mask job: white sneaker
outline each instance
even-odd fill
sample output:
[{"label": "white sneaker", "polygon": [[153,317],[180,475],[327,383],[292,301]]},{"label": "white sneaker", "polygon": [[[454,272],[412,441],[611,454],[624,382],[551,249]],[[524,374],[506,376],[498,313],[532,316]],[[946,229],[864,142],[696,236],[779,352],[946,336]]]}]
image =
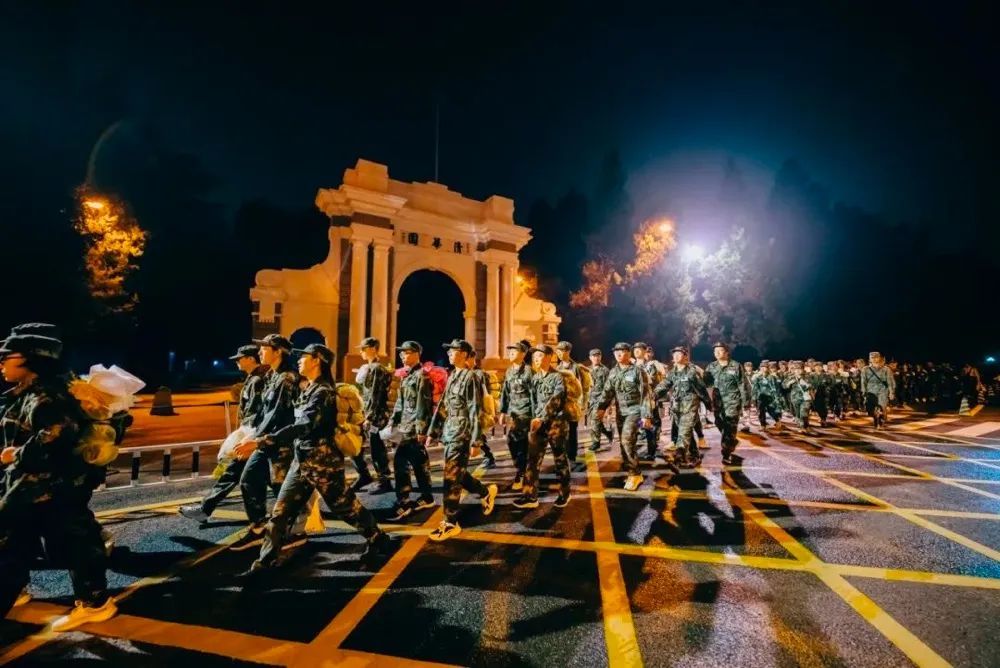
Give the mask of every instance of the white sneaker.
[{"label": "white sneaker", "polygon": [[636,491],[642,483],[644,479],[642,475],[629,475],[625,483],[624,488],[627,491]]},{"label": "white sneaker", "polygon": [[32,596],[25,588],[18,596],[13,605],[13,607],[17,607],[22,606],[26,604],[32,600]]},{"label": "white sneaker", "polygon": [[89,623],[97,623],[107,621],[116,615],[118,611],[113,597],[109,597],[103,605],[98,607],[88,606],[81,601],[77,601],[73,610],[69,613],[55,620],[50,626],[50,630],[54,632],[66,632]]},{"label": "white sneaker", "polygon": [[461,528],[457,523],[453,523],[446,521],[442,521],[437,528],[432,531],[429,535],[430,540],[437,542],[440,542],[457,535],[461,533]]},{"label": "white sneaker", "polygon": [[495,500],[498,493],[498,486],[495,484],[491,484],[487,486],[487,494],[481,500],[482,510],[483,516],[488,516],[493,512],[495,504]]}]

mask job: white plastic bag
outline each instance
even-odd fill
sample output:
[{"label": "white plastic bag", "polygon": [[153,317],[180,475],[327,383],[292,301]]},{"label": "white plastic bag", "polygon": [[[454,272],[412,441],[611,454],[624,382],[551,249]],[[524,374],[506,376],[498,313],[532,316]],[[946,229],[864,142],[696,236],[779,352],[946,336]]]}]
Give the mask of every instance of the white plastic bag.
[{"label": "white plastic bag", "polygon": [[106,407],[111,414],[127,410],[133,405],[135,400],[134,395],[146,386],[145,382],[114,364],[109,368],[97,363],[91,367],[89,373],[82,377],[89,385],[112,398]]},{"label": "white plastic bag", "polygon": [[402,440],[402,435],[398,428],[394,426],[391,423],[378,432],[383,442],[389,444],[398,445]]},{"label": "white plastic bag", "polygon": [[217,460],[227,460],[233,458],[233,451],[235,447],[248,440],[251,440],[255,435],[254,430],[246,426],[240,426],[226,437],[221,446],[217,456]]}]

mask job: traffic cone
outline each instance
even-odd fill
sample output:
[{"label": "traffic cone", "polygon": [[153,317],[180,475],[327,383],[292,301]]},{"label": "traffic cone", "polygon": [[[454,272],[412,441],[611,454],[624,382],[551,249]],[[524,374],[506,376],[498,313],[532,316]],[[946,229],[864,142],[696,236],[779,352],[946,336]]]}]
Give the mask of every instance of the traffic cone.
[{"label": "traffic cone", "polygon": [[959,412],[959,416],[967,416],[971,414],[969,405],[967,397],[962,397]]},{"label": "traffic cone", "polygon": [[154,395],[150,411],[150,415],[155,416],[172,416],[176,415],[172,403],[172,394],[170,388],[165,386],[161,386]]},{"label": "traffic cone", "polygon": [[324,533],[326,530],[325,524],[322,517],[320,505],[320,498],[318,493],[314,492],[311,499],[309,515],[305,524],[305,529],[307,533]]}]

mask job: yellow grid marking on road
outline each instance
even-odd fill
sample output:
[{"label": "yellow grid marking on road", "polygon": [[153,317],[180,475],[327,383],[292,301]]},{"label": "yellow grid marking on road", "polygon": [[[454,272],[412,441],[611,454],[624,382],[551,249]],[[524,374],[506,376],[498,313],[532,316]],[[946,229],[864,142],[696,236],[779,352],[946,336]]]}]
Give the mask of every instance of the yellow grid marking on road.
[{"label": "yellow grid marking on road", "polygon": [[[618,555],[608,551],[598,551],[596,556],[603,614],[603,620],[609,664],[612,668],[642,665],[642,657],[631,612],[631,605],[625,584]],[[616,543],[608,507],[602,493],[604,489],[599,470],[596,455],[591,452],[586,452],[588,487],[591,493],[590,504],[595,542]]]},{"label": "yellow grid marking on road", "polygon": [[805,546],[753,505],[749,495],[729,497],[732,504],[739,508],[804,565],[888,640],[919,666],[946,666],[951,665],[918,637],[903,626],[877,605],[874,601],[852,585],[834,569],[829,567]]},{"label": "yellow grid marking on road", "polygon": [[[914,513],[904,511],[890,503],[858,488],[831,476],[836,474],[821,472],[813,473],[809,474],[823,479],[847,492],[871,503],[885,507],[898,516],[992,559],[1000,561],[1000,552],[950,530]],[[796,469],[805,472],[795,461],[778,453],[769,452],[766,448],[758,448],[769,456],[784,462]]]}]

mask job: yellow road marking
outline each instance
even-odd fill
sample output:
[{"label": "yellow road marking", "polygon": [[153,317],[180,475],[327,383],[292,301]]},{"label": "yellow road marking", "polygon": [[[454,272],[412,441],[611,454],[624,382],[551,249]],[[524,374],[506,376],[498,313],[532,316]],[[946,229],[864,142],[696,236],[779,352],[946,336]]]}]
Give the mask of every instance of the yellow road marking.
[{"label": "yellow road marking", "polygon": [[[904,511],[888,502],[838,479],[822,473],[809,473],[840,488],[845,491],[871,503],[885,507],[898,516],[912,523],[927,529],[992,559],[1000,561],[1000,552],[950,530],[914,513]],[[767,452],[767,449],[761,448],[767,455],[782,461],[799,470],[799,465],[793,460],[778,453]]]},{"label": "yellow road marking", "polygon": [[753,505],[749,495],[730,497],[732,504],[739,508],[804,565],[835,593],[918,666],[949,666],[946,661],[918,637],[896,621],[893,617],[879,607],[874,601],[848,582],[843,576],[828,566],[807,548]]},{"label": "yellow road marking", "polygon": [[[603,613],[603,619],[609,664],[612,668],[626,666],[642,666],[642,657],[631,612],[631,606],[621,570],[619,555],[606,551],[598,551],[596,555]],[[595,453],[586,452],[588,486],[592,495],[590,501],[595,542],[615,543],[609,510],[603,498],[603,487]]]}]

